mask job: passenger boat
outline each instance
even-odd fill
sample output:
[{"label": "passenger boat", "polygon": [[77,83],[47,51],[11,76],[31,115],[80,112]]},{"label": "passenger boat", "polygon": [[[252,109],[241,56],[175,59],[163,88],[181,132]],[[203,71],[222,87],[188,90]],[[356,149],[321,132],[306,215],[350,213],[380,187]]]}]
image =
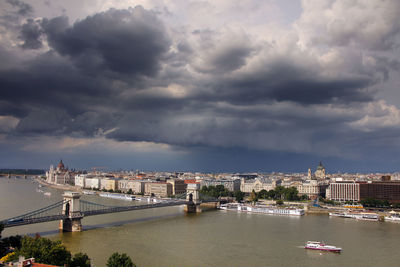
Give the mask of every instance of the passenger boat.
[{"label": "passenger boat", "polygon": [[220,209],[225,210],[234,210],[247,212],[252,213],[259,213],[275,215],[290,215],[301,216],[305,214],[304,209],[292,208],[279,208],[271,206],[257,205],[255,206],[239,204],[233,204],[227,203],[229,204],[222,204],[220,205]]},{"label": "passenger boat", "polygon": [[82,194],[89,195],[95,195],[96,193],[97,192],[86,190],[81,191],[84,193]]},{"label": "passenger boat", "polygon": [[324,242],[312,241],[307,241],[306,246],[305,244],[305,249],[317,250],[333,252],[340,253],[342,249],[338,247],[330,245],[326,245]]},{"label": "passenger boat", "polygon": [[45,191],[44,196],[49,196],[47,197],[51,196],[51,192],[46,192]]},{"label": "passenger boat", "polygon": [[127,200],[131,201],[135,200],[135,197],[130,195],[121,194],[109,193],[99,193],[99,196],[104,197],[112,198],[114,199]]},{"label": "passenger boat", "polygon": [[394,211],[389,212],[390,214],[390,216],[385,216],[384,219],[386,221],[396,222],[400,222],[400,214]]},{"label": "passenger boat", "polygon": [[333,212],[328,214],[330,215],[328,216],[333,216],[346,218],[350,218],[360,220],[377,221],[379,220],[379,216],[377,213],[363,212]]}]

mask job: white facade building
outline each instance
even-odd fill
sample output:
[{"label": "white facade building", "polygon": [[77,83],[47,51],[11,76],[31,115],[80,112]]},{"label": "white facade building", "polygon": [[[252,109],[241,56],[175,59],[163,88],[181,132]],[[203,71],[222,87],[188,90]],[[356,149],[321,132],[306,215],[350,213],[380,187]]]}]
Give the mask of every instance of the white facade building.
[{"label": "white facade building", "polygon": [[87,174],[78,174],[80,175],[75,175],[75,186],[82,187],[80,188],[84,188],[86,187],[85,182],[85,180],[87,176]]},{"label": "white facade building", "polygon": [[122,192],[126,192],[130,190],[128,189],[131,189],[133,193],[138,194],[144,193],[145,189],[145,184],[146,182],[142,180],[127,180],[123,179],[118,181],[118,187]]},{"label": "white facade building", "polygon": [[85,188],[98,189],[100,189],[100,182],[101,178],[97,177],[86,177],[85,180]]},{"label": "white facade building", "polygon": [[245,180],[243,177],[241,180],[240,190],[246,193],[250,193],[254,190],[256,192],[263,190],[269,191],[275,189],[276,185],[276,182],[269,179],[257,179]]}]

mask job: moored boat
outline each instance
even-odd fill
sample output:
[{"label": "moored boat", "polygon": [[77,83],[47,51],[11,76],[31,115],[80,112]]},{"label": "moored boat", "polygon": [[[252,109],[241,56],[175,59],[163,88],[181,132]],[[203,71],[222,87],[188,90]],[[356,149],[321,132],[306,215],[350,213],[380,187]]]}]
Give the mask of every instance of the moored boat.
[{"label": "moored boat", "polygon": [[388,213],[390,213],[390,216],[385,216],[384,219],[386,221],[396,222],[400,222],[400,213],[394,212],[396,211],[392,211]]},{"label": "moored boat", "polygon": [[97,192],[86,190],[81,191],[84,193],[82,194],[89,195],[95,195],[96,193]]},{"label": "moored boat", "polygon": [[258,213],[276,215],[290,215],[301,216],[305,214],[305,213],[304,209],[294,208],[281,208],[270,206],[258,205],[254,206],[250,205],[234,203],[230,203],[226,204],[221,204],[219,208],[219,209],[224,210],[232,210],[244,212],[254,213]]},{"label": "moored boat", "polygon": [[314,241],[307,241],[306,246],[305,244],[305,249],[318,250],[322,251],[326,251],[340,253],[342,249],[339,247],[334,246],[330,245],[326,245],[324,242]]},{"label": "moored boat", "polygon": [[377,221],[379,220],[379,216],[377,213],[365,212],[331,212],[333,213],[329,213],[329,216],[348,218],[356,219],[358,220]]},{"label": "moored boat", "polygon": [[99,196],[103,197],[114,198],[114,199],[127,200],[131,201],[135,200],[135,197],[130,195],[121,194],[109,193],[105,192],[107,193],[99,193]]}]

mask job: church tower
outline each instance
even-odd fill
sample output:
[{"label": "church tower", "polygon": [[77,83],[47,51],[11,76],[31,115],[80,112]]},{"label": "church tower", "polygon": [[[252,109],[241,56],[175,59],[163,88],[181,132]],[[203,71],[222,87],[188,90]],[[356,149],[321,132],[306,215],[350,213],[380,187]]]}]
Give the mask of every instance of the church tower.
[{"label": "church tower", "polygon": [[315,177],[318,179],[325,179],[326,177],[325,167],[322,164],[322,162],[319,162],[319,164],[315,173]]}]

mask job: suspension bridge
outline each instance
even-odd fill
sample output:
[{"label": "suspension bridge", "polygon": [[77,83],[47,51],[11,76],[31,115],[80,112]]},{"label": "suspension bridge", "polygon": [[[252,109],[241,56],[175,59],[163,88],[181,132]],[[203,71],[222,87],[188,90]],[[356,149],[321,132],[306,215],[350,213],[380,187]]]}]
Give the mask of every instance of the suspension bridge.
[{"label": "suspension bridge", "polygon": [[82,231],[81,219],[85,217],[97,215],[146,209],[167,207],[185,205],[185,211],[188,213],[194,213],[202,211],[199,206],[201,203],[216,202],[220,200],[206,196],[202,196],[199,192],[199,187],[196,183],[191,186],[188,186],[188,192],[179,196],[175,199],[165,200],[161,202],[141,205],[117,206],[109,206],[83,200],[80,199],[81,194],[77,192],[65,192],[63,196],[63,200],[43,208],[21,215],[1,221],[5,228],[54,221],[60,221],[59,229],[63,231],[72,232]]}]

